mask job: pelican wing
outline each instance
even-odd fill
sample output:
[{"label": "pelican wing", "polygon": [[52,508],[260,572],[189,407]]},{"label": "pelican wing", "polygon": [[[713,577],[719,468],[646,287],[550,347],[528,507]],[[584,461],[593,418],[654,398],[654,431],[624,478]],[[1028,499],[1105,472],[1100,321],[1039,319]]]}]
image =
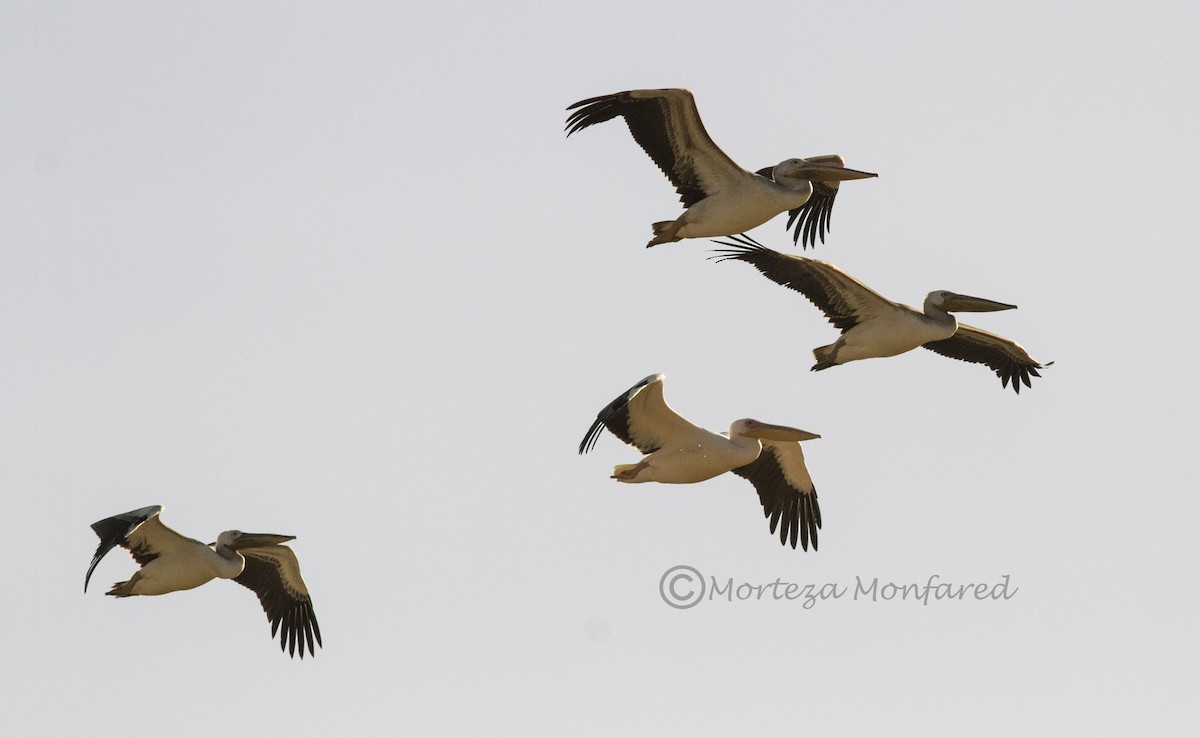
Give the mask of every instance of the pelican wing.
[{"label": "pelican wing", "polygon": [[821,517],[815,487],[806,467],[800,442],[776,442],[764,440],[762,452],[753,463],[731,470],[736,474],[750,481],[757,490],[765,517],[769,517],[771,534],[779,529],[781,543],[796,548],[798,536],[804,551],[808,550],[810,539],[815,552],[818,546],[818,530],[821,526]]},{"label": "pelican wing", "polygon": [[579,454],[585,453],[593,448],[603,428],[607,427],[612,433],[626,443],[635,446],[644,454],[650,454],[667,444],[670,439],[682,434],[695,432],[697,427],[679,415],[667,405],[663,396],[664,375],[658,374],[644,379],[622,394],[602,410],[580,444]]},{"label": "pelican wing", "polygon": [[826,315],[830,323],[844,333],[866,319],[889,312],[903,309],[830,263],[798,256],[786,255],[767,248],[743,234],[731,237],[734,241],[713,241],[728,248],[717,251],[716,261],[740,260],[751,264],[770,280],[803,294]]},{"label": "pelican wing", "polygon": [[[812,193],[804,205],[788,211],[789,216],[785,229],[793,229],[794,243],[806,249],[811,246],[815,247],[817,236],[824,244],[826,232],[830,229],[831,212],[839,187],[839,182],[835,181],[829,182],[817,180],[809,182],[812,186]],[[837,155],[826,155],[808,158],[809,161],[843,167],[845,166],[843,158]],[[774,166],[761,169],[755,173],[773,180]]]},{"label": "pelican wing", "polygon": [[85,593],[93,571],[100,561],[108,552],[118,545],[128,549],[139,566],[144,566],[160,555],[186,549],[203,543],[183,536],[161,523],[159,516],[163,508],[159,506],[150,506],[101,520],[91,526],[101,540],[85,577]]},{"label": "pelican wing", "polygon": [[1019,394],[1021,382],[1027,387],[1031,386],[1030,376],[1041,377],[1037,370],[1044,366],[1033,359],[1021,345],[1009,339],[960,323],[955,334],[947,339],[925,343],[924,347],[944,356],[968,362],[986,364],[1002,381],[1002,387],[1007,387],[1010,381],[1015,392]]},{"label": "pelican wing", "polygon": [[684,206],[690,207],[713,192],[730,187],[754,175],[740,167],[718,147],[708,134],[700,118],[693,95],[686,89],[659,89],[655,90],[632,90],[578,101],[566,109],[575,111],[567,118],[567,136],[620,115],[624,118],[634,138],[675,186]]},{"label": "pelican wing", "polygon": [[298,645],[300,658],[304,658],[306,643],[308,653],[315,656],[314,643],[322,646],[320,631],[313,609],[311,598],[300,574],[298,559],[289,547],[281,545],[237,549],[245,559],[245,568],[234,580],[256,593],[272,627],[272,638],[280,631],[281,650],[287,650],[294,658]]},{"label": "pelican wing", "polygon": [[800,245],[804,249],[815,247],[817,236],[824,244],[826,232],[830,229],[829,225],[832,208],[838,191],[837,183],[812,181],[813,193],[802,207],[788,211],[789,217],[784,229],[794,227],[793,236],[794,244]]}]

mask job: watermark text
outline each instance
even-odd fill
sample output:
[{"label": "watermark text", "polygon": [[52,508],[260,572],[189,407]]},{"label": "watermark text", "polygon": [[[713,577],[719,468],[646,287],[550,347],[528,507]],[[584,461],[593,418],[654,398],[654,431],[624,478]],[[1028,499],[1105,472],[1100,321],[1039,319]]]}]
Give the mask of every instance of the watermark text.
[{"label": "watermark text", "polygon": [[798,583],[785,581],[781,578],[763,582],[739,581],[732,577],[705,576],[693,566],[681,565],[669,568],[662,576],[659,583],[659,593],[665,603],[676,609],[689,609],[707,600],[732,603],[772,601],[797,603],[804,609],[812,609],[817,603],[845,599],[849,601],[884,602],[900,601],[918,603],[925,607],[933,603],[956,601],[1006,601],[1015,596],[1020,588],[1012,585],[1008,573],[988,581],[966,583],[945,581],[937,573],[916,581],[893,581],[872,577],[856,576],[853,582]]}]

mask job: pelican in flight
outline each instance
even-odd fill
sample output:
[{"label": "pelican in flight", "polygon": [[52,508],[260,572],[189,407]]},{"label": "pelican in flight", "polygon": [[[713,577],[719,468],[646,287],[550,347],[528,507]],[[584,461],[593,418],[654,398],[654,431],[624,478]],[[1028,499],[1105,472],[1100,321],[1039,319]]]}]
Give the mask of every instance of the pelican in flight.
[{"label": "pelican in flight", "polygon": [[321,636],[308,591],[300,575],[298,560],[292,550],[282,544],[296,537],[286,535],[254,534],[233,530],[222,532],[215,543],[206,545],[196,540],[185,537],[165,526],[160,520],[161,506],[150,506],[101,520],[91,526],[101,540],[85,576],[85,593],[93,572],[100,561],[110,550],[119,545],[128,549],[141,568],[127,581],[115,583],[107,594],[117,597],[164,594],[198,587],[216,578],[231,579],[255,592],[272,626],[272,638],[280,631],[280,647],[294,657],[297,649],[302,660],[306,650],[315,656],[314,643],[321,645]]},{"label": "pelican in flight", "polygon": [[875,174],[845,168],[843,160],[838,155],[788,159],[756,173],[743,169],[716,145],[705,130],[691,92],[684,89],[659,89],[655,90],[633,90],[581,100],[568,107],[567,136],[620,115],[624,118],[633,136],[674,185],[686,210],[676,220],[653,223],[654,236],[647,247],[689,238],[735,235],[759,226],[784,211],[789,211],[788,229],[795,223],[794,241],[814,246],[818,233],[823,243],[839,181],[875,177]]},{"label": "pelican in flight", "polygon": [[772,534],[779,529],[781,543],[795,548],[798,540],[807,552],[810,539],[815,552],[821,519],[815,488],[806,467],[800,441],[816,439],[821,436],[791,427],[767,424],[750,418],[733,421],[727,434],[718,434],[696,426],[677,414],[663,399],[664,374],[655,374],[642,380],[604,407],[578,447],[581,455],[592,449],[605,426],[620,439],[647,455],[639,463],[616,465],[612,478],[624,483],[658,482],[676,484],[700,482],[730,471],[750,481],[756,489]]},{"label": "pelican in flight", "polygon": [[986,365],[994,371],[1006,388],[1010,381],[1015,392],[1019,393],[1021,383],[1030,387],[1030,376],[1040,376],[1037,370],[1053,363],[1039,364],[1015,341],[958,322],[951,312],[983,312],[1016,309],[1015,305],[940,290],[928,293],[922,311],[888,300],[830,263],[776,252],[743,235],[734,237],[736,242],[714,241],[728,248],[718,251],[717,261],[738,260],[752,264],[768,279],[802,293],[823,312],[843,334],[835,343],[814,349],[813,372],[860,359],[895,356],[921,346],[947,357]]}]

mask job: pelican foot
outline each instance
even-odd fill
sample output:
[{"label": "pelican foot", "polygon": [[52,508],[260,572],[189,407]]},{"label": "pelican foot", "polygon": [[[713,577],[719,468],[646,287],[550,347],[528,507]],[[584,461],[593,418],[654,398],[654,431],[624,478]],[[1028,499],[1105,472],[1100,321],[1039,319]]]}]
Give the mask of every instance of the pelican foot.
[{"label": "pelican foot", "polygon": [[614,472],[611,478],[624,482],[630,482],[635,480],[637,476],[641,471],[649,466],[648,462],[642,461],[637,464],[631,465],[620,465],[614,468]]},{"label": "pelican foot", "polygon": [[663,221],[652,224],[654,234],[654,238],[647,243],[647,248],[664,243],[676,242],[682,239],[676,235],[682,226],[682,219],[678,219],[674,221]]}]

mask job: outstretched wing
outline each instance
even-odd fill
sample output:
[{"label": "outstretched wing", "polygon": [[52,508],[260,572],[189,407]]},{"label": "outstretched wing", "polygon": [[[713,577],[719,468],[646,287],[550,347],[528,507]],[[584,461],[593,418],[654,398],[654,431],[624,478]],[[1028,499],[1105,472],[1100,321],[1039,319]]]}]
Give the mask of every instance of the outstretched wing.
[{"label": "outstretched wing", "polygon": [[89,567],[85,579],[85,593],[93,572],[102,558],[117,545],[127,548],[139,566],[144,566],[162,554],[192,546],[198,542],[181,535],[161,523],[159,516],[163,508],[156,505],[113,516],[94,523],[91,527],[101,540]]},{"label": "outstretched wing", "polygon": [[783,254],[767,248],[743,234],[731,237],[734,241],[713,240],[726,248],[717,251],[716,261],[740,260],[751,264],[770,280],[801,293],[822,311],[831,323],[843,333],[867,319],[889,312],[903,309],[830,263],[803,257]]},{"label": "outstretched wing", "polygon": [[1030,376],[1041,377],[1037,370],[1054,363],[1041,364],[1034,360],[1022,346],[1012,340],[960,323],[955,334],[950,338],[923,344],[925,348],[947,357],[974,363],[984,364],[991,368],[1002,381],[1002,387],[1007,387],[1010,381],[1015,392],[1019,394],[1021,384],[1031,387]]},{"label": "outstretched wing", "polygon": [[256,593],[272,627],[272,638],[279,632],[281,648],[294,657],[298,647],[300,658],[304,658],[306,645],[309,654],[315,655],[314,644],[322,645],[320,632],[309,593],[301,577],[298,559],[289,547],[280,545],[238,549],[245,559],[245,569],[234,580]]},{"label": "outstretched wing", "polygon": [[644,454],[650,454],[662,447],[673,437],[695,431],[696,426],[683,418],[667,405],[663,396],[663,382],[666,375],[656,374],[645,378],[620,395],[600,412],[579,446],[579,454],[585,453],[593,448],[603,428],[607,427],[612,433],[626,443],[634,446]]},{"label": "outstretched wing", "polygon": [[750,481],[757,490],[765,517],[770,518],[770,531],[774,534],[778,527],[781,543],[795,548],[799,537],[803,550],[807,551],[811,539],[813,551],[817,550],[821,516],[814,485],[806,467],[800,442],[777,442],[764,440],[762,452],[753,463],[731,470],[736,474]]},{"label": "outstretched wing", "polygon": [[567,136],[620,115],[624,118],[634,138],[675,186],[684,206],[689,207],[716,191],[727,188],[753,175],[739,166],[718,147],[705,130],[691,92],[685,89],[652,89],[627,91],[578,101],[566,109],[575,111],[566,119]]}]

